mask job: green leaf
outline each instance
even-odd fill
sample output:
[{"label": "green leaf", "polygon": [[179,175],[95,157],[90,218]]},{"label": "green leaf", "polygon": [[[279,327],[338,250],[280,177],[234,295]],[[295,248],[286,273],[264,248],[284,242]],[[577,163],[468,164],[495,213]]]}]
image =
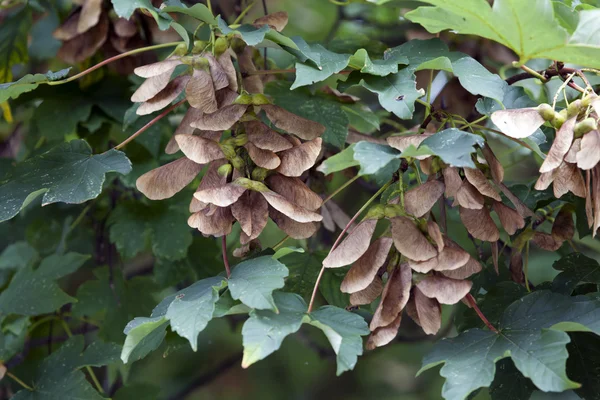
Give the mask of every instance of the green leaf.
[{"label": "green leaf", "polygon": [[600,45],[598,39],[600,31],[594,29],[594,25],[600,16],[600,10],[580,11],[578,25],[571,36],[556,19],[551,0],[537,0],[533,2],[526,2],[519,0],[504,0],[494,3],[493,7],[485,0],[471,0],[450,2],[443,0],[423,0],[434,6],[420,7],[406,14],[405,18],[422,25],[432,34],[449,29],[461,34],[475,35],[496,41],[514,50],[520,58],[521,63],[536,58],[555,60],[596,68],[600,67]]},{"label": "green leaf", "polygon": [[354,159],[359,162],[360,166],[359,175],[371,175],[376,174],[388,167],[392,170],[397,170],[400,166],[400,162],[399,158],[401,153],[399,151],[388,146],[364,141],[360,141],[354,147]]},{"label": "green leaf", "polygon": [[585,331],[600,333],[600,301],[583,296],[569,297],[546,291],[537,291],[511,304],[504,313],[499,324],[499,333],[477,329],[468,330],[451,339],[445,339],[437,343],[431,353],[424,358],[421,372],[440,364],[444,364],[439,374],[446,378],[442,393],[445,399],[463,399],[476,389],[489,386],[494,377],[496,361],[510,356],[517,367],[525,377],[529,377],[541,391],[562,391],[581,387],[566,376],[565,366],[568,354],[565,346],[569,341],[569,336],[564,332]]},{"label": "green leaf", "polygon": [[359,355],[363,354],[363,345],[361,336],[370,334],[367,324],[361,316],[333,306],[324,306],[309,314],[311,325],[315,326],[323,331],[337,356],[337,376],[346,371],[352,370],[356,364]]},{"label": "green leaf", "polygon": [[251,25],[242,25],[232,30],[223,19],[222,20],[221,15],[217,16],[217,21],[218,27],[224,35],[232,34],[233,35],[239,35],[244,42],[251,46],[255,46],[263,41],[266,33],[270,31],[270,27],[268,25],[264,25],[259,28]]},{"label": "green leaf", "polygon": [[319,291],[329,305],[344,308],[350,304],[349,299],[349,294],[341,292],[340,287],[348,269],[346,268],[326,269],[323,274],[322,280],[319,286]]},{"label": "green leaf", "polygon": [[85,121],[90,117],[93,104],[91,100],[80,92],[67,92],[48,97],[36,108],[33,118],[40,133],[47,139],[63,142],[66,135],[76,133],[76,129],[78,124]]},{"label": "green leaf", "polygon": [[273,295],[279,313],[275,313],[269,310],[251,310],[250,317],[244,324],[242,330],[244,351],[243,354],[242,367],[246,368],[256,362],[265,358],[280,348],[281,344],[285,337],[298,331],[302,325],[303,319],[307,310],[307,305],[299,295],[292,293],[275,292]]},{"label": "green leaf", "polygon": [[31,265],[18,270],[8,286],[0,295],[0,312],[8,314],[31,315],[37,315],[52,312],[66,304],[76,300],[61,290],[55,281],[60,278],[73,272],[83,265],[91,256],[75,253],[69,253],[62,255],[54,254],[44,259],[35,271]]},{"label": "green leaf", "polygon": [[571,341],[567,346],[569,353],[569,357],[567,361],[567,368],[571,377],[582,384],[581,389],[575,389],[575,391],[582,399],[592,399],[597,397],[600,392],[600,382],[597,378],[597,373],[600,369],[600,337],[591,333],[570,333]]},{"label": "green leaf", "polygon": [[31,28],[32,20],[30,9],[29,7],[25,7],[19,12],[2,19],[2,28],[0,31],[0,62],[0,82],[10,82],[13,78],[12,69],[13,65],[26,63],[28,60],[28,50],[27,46],[29,29]]},{"label": "green leaf", "polygon": [[350,125],[362,133],[371,133],[380,129],[380,120],[377,114],[376,114],[366,105],[359,103],[355,103],[353,104],[346,104],[342,105],[342,108],[348,117]]},{"label": "green leaf", "polygon": [[4,318],[0,326],[0,361],[5,361],[10,360],[13,356],[22,351],[28,334],[28,328],[31,324],[28,317],[7,317],[9,318]]},{"label": "green leaf", "polygon": [[127,336],[124,343],[121,355],[121,360],[125,363],[137,361],[145,357],[151,352],[157,349],[164,339],[166,335],[166,329],[169,324],[165,317],[161,317],[153,318],[137,317],[126,325],[124,332]]},{"label": "green leaf", "polygon": [[471,158],[471,154],[476,151],[475,146],[483,146],[485,140],[480,136],[465,132],[455,128],[450,128],[439,132],[424,140],[416,150],[413,145],[400,154],[400,158],[413,157],[419,155],[435,155],[439,157],[447,164],[457,167],[463,167],[476,168]]},{"label": "green leaf", "polygon": [[56,72],[49,71],[45,74],[29,74],[24,76],[16,82],[0,83],[0,104],[11,98],[15,99],[24,93],[29,92],[37,88],[40,84],[49,82],[59,80],[67,76],[71,68],[67,68]]},{"label": "green leaf", "polygon": [[39,255],[36,249],[24,241],[20,241],[7,246],[0,255],[0,269],[20,269],[34,264],[39,259]]},{"label": "green leaf", "polygon": [[321,172],[326,175],[346,169],[353,167],[361,165],[354,157],[354,150],[355,144],[353,144],[348,147],[340,152],[324,160],[321,165],[317,166],[317,171]]},{"label": "green leaf", "polygon": [[92,344],[84,350],[84,336],[78,335],[69,339],[56,351],[51,354],[37,365],[36,372],[33,382],[33,392],[25,389],[18,392],[12,399],[21,400],[37,400],[41,399],[56,400],[75,400],[84,399],[88,400],[105,399],[91,386],[86,377],[79,369],[88,366],[104,366],[118,361],[118,348],[113,345],[99,344]]},{"label": "green leaf", "polygon": [[493,383],[491,385],[489,390],[492,400],[515,400],[530,399],[531,395],[536,389],[536,388],[529,378],[524,377],[516,367],[510,358],[506,358],[496,362],[496,372]]},{"label": "green leaf", "polygon": [[179,335],[189,341],[193,350],[197,351],[197,339],[198,335],[207,325],[212,318],[216,303],[219,297],[219,291],[227,285],[226,280],[222,277],[214,277],[201,280],[186,288],[172,295],[167,297],[156,306],[151,315],[152,318],[156,318],[163,317],[170,322],[171,329]]},{"label": "green leaf", "polygon": [[399,54],[396,54],[392,57],[387,57],[381,60],[375,59],[376,60],[371,60],[366,49],[359,49],[350,58],[349,63],[351,67],[357,69],[362,73],[381,76],[385,76],[394,73],[398,73],[398,64],[408,64],[408,58]]},{"label": "green leaf", "polygon": [[272,257],[273,259],[278,260],[283,257],[289,254],[294,253],[303,253],[306,251],[302,248],[298,247],[285,247],[278,249]]},{"label": "green leaf", "polygon": [[348,66],[351,54],[338,54],[328,50],[318,43],[314,45],[309,45],[311,57],[318,57],[319,62],[319,66],[315,66],[298,62],[296,65],[296,78],[291,88],[292,90],[300,87],[323,81],[333,75],[341,71]]},{"label": "green leaf", "polygon": [[211,25],[216,25],[217,21],[213,15],[209,10],[204,4],[195,4],[191,7],[171,6],[162,7],[162,11],[167,12],[173,12],[185,14],[199,20]]},{"label": "green leaf", "polygon": [[115,13],[120,17],[126,19],[130,19],[136,9],[140,8],[150,13],[153,17],[161,30],[166,30],[171,26],[172,19],[169,15],[152,5],[151,0],[111,0]]},{"label": "green leaf", "polygon": [[243,261],[234,268],[228,281],[230,291],[233,299],[240,300],[246,305],[252,308],[261,309],[268,309],[277,312],[277,307],[273,298],[272,291],[283,288],[284,284],[284,278],[287,277],[289,272],[285,265],[269,256],[262,256],[252,259]]},{"label": "green leaf", "polygon": [[341,108],[341,104],[327,96],[320,94],[312,95],[308,89],[304,88],[291,91],[289,83],[284,81],[274,81],[265,86],[265,93],[273,97],[275,103],[283,108],[300,116],[320,123],[327,128],[322,137],[325,142],[340,148],[344,147],[347,135],[349,121],[347,115]]},{"label": "green leaf", "polygon": [[598,262],[580,253],[572,253],[552,263],[553,268],[562,272],[556,276],[552,284],[552,290],[564,294],[570,295],[578,284],[583,283],[587,283],[600,284],[600,266]]},{"label": "green leaf", "polygon": [[324,259],[327,255],[327,251],[319,251],[312,253],[296,253],[290,254],[282,258],[281,262],[286,265],[289,271],[289,275],[286,280],[284,289],[289,292],[297,293],[306,300],[310,298],[313,288],[318,276]]},{"label": "green leaf", "polygon": [[12,218],[24,207],[37,197],[42,195],[42,206],[57,202],[74,203],[81,203],[96,197],[100,194],[106,173],[115,171],[125,175],[131,171],[131,164],[124,153],[114,149],[94,156],[90,147],[84,140],[75,140],[56,147],[42,154],[27,160],[17,165],[0,183],[0,222]]}]

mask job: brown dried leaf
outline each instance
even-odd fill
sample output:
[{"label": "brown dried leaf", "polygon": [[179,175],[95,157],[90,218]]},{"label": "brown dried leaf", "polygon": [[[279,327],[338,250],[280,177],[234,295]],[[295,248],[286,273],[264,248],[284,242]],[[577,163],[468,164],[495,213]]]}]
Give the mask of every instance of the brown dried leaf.
[{"label": "brown dried leaf", "polygon": [[81,34],[87,31],[96,25],[99,21],[102,11],[102,6],[103,0],[88,0],[84,2],[80,12],[77,27],[77,32]]},{"label": "brown dried leaf", "polygon": [[499,240],[499,231],[491,217],[488,209],[484,207],[483,209],[477,210],[460,207],[460,214],[461,220],[469,233],[475,238],[481,240],[491,242]]},{"label": "brown dried leaf", "polygon": [[483,173],[483,172],[478,169],[464,168],[465,176],[470,183],[483,195],[491,198],[497,201],[501,201],[501,197],[496,191]]},{"label": "brown dried leaf", "polygon": [[434,241],[437,247],[438,252],[440,252],[444,250],[445,245],[443,236],[437,223],[436,223],[432,221],[428,221],[427,224],[427,228],[429,237]]},{"label": "brown dried leaf", "polygon": [[573,141],[573,143],[564,158],[564,161],[570,163],[577,163],[577,154],[581,149],[581,145],[582,139],[578,138]]},{"label": "brown dried leaf", "polygon": [[457,303],[468,294],[472,286],[472,281],[452,279],[441,275],[431,275],[433,276],[428,276],[416,285],[418,289],[422,291],[425,296],[437,299],[439,303],[452,305]]},{"label": "brown dried leaf", "polygon": [[186,97],[190,105],[191,106],[198,109],[207,114],[210,114],[216,112],[218,108],[215,93],[215,88],[212,81],[211,74],[207,71],[199,69],[195,69],[191,78],[185,90],[186,92]]},{"label": "brown dried leaf", "polygon": [[290,177],[297,177],[307,170],[314,166],[317,158],[321,150],[322,140],[321,138],[317,138],[306,142],[287,150],[285,150],[279,153],[279,157],[281,158],[281,165],[277,168],[277,172]]},{"label": "brown dried leaf", "polygon": [[500,202],[494,202],[492,208],[497,214],[504,229],[509,235],[513,235],[518,229],[522,229],[525,225],[525,222],[522,216],[515,210],[507,206]]},{"label": "brown dried leaf", "polygon": [[138,115],[146,115],[162,109],[167,106],[178,97],[180,93],[184,90],[190,78],[189,76],[185,75],[176,78],[167,85],[164,89],[151,99],[141,104],[135,113]]},{"label": "brown dried leaf", "polygon": [[372,350],[378,347],[386,345],[396,338],[401,323],[401,319],[402,315],[400,313],[393,322],[386,326],[378,328],[372,332],[367,341],[366,346],[366,350]]},{"label": "brown dried leaf", "polygon": [[383,283],[381,277],[375,276],[372,282],[364,289],[360,291],[350,294],[349,299],[350,304],[354,306],[359,305],[363,305],[372,303],[375,299],[381,295],[383,288]]},{"label": "brown dried leaf", "polygon": [[455,197],[458,191],[462,185],[462,180],[456,167],[447,167],[442,170],[445,186],[445,197]]},{"label": "brown dried leaf", "polygon": [[315,222],[303,223],[297,222],[289,218],[272,207],[269,207],[269,215],[279,228],[292,238],[297,239],[304,239],[313,236],[318,229],[319,223]]},{"label": "brown dried leaf", "polygon": [[413,222],[407,217],[400,216],[391,219],[392,227],[392,236],[394,240],[394,244],[398,251],[411,260],[420,261],[424,261],[437,256],[438,252]]},{"label": "brown dried leaf", "polygon": [[559,240],[551,235],[546,233],[539,232],[535,232],[531,241],[536,245],[541,248],[545,250],[551,251],[555,251],[559,249],[562,245],[564,241],[563,240]]},{"label": "brown dried leaf", "polygon": [[544,173],[549,172],[559,167],[563,161],[564,157],[567,153],[572,145],[574,134],[574,128],[576,121],[576,117],[572,117],[566,121],[556,133],[556,136],[547,156],[539,170],[540,173]]},{"label": "brown dried leaf", "polygon": [[483,196],[468,180],[464,180],[461,186],[457,192],[455,198],[455,204],[458,204],[462,207],[470,209],[482,209],[485,201]]},{"label": "brown dried leaf", "polygon": [[421,185],[410,190],[405,193],[405,209],[407,213],[416,217],[419,218],[428,213],[442,195],[444,193],[445,187],[444,183],[436,180],[430,180]]},{"label": "brown dried leaf", "polygon": [[241,243],[244,244],[258,237],[268,222],[268,204],[262,196],[258,192],[246,191],[231,207],[232,214],[239,223],[242,230],[246,235],[246,239]]},{"label": "brown dried leaf", "polygon": [[304,140],[312,140],[322,135],[326,128],[324,126],[317,122],[303,118],[280,107],[275,105],[264,105],[260,107],[265,111],[270,121],[277,127],[287,132],[295,135]]},{"label": "brown dried leaf", "polygon": [[237,73],[233,64],[231,57],[232,51],[229,49],[219,56],[217,60],[221,66],[223,70],[224,70],[228,80],[228,85],[231,90],[235,92],[238,90]]},{"label": "brown dried leaf", "polygon": [[231,205],[236,202],[247,189],[247,188],[234,183],[230,183],[223,186],[199,190],[193,194],[195,198],[204,203],[214,204],[219,207],[226,207]]},{"label": "brown dried leaf", "polygon": [[326,268],[336,268],[351,264],[355,262],[366,252],[369,247],[370,241],[375,229],[377,222],[375,219],[367,219],[359,223],[357,227],[350,233],[346,237],[337,247],[330,252],[328,256],[324,260],[322,265]]},{"label": "brown dried leaf", "polygon": [[567,206],[563,206],[558,213],[553,223],[551,233],[553,237],[560,241],[569,240],[573,238],[575,229],[574,224],[572,213],[572,209]]},{"label": "brown dried leaf", "polygon": [[371,331],[391,324],[398,316],[404,308],[409,300],[412,283],[412,272],[407,263],[401,263],[398,267],[391,272],[383,290],[380,302],[374,314],[370,324]]},{"label": "brown dried leaf", "polygon": [[203,165],[194,162],[184,157],[152,170],[144,174],[137,179],[136,184],[138,190],[151,200],[160,200],[169,198],[181,190],[191,182],[203,168]]},{"label": "brown dried leaf", "polygon": [[454,270],[450,270],[440,271],[440,273],[449,278],[461,280],[462,279],[466,279],[476,273],[481,272],[482,268],[481,264],[472,257],[470,257],[466,264],[459,268]]},{"label": "brown dried leaf", "polygon": [[[409,314],[416,323],[421,326],[424,332],[429,335],[433,335],[437,333],[441,327],[441,307],[439,303],[436,299],[430,298],[424,295],[422,291],[417,287],[413,290],[414,308],[414,312],[410,312]],[[407,312],[409,309],[407,306]]]},{"label": "brown dried leaf", "polygon": [[101,15],[99,22],[85,33],[76,36],[69,40],[64,42],[57,54],[58,57],[69,64],[76,64],[82,62],[95,54],[102,46],[105,43],[108,36],[109,24],[108,17],[105,15]]},{"label": "brown dried leaf", "polygon": [[279,174],[273,174],[267,178],[265,182],[270,189],[286,198],[290,201],[310,211],[314,211],[320,208],[322,204],[322,198],[315,193],[303,182],[300,179],[287,177]]},{"label": "brown dried leaf", "polygon": [[216,207],[215,211],[211,213],[208,212],[208,208],[195,213],[190,216],[188,220],[188,225],[193,228],[197,229],[205,235],[211,235],[217,237],[223,236],[231,233],[232,227],[234,220],[229,207]]},{"label": "brown dried leaf", "polygon": [[288,22],[288,16],[287,12],[283,11],[279,11],[264,16],[259,18],[254,21],[254,25],[259,28],[266,24],[273,28],[280,33],[284,29]]},{"label": "brown dried leaf", "polygon": [[229,86],[229,81],[227,73],[221,65],[214,56],[210,53],[205,53],[204,57],[208,60],[209,67],[213,85],[215,91],[225,88]]},{"label": "brown dried leaf", "polygon": [[168,71],[173,71],[177,66],[182,64],[182,61],[178,58],[169,58],[169,59],[135,68],[134,73],[139,76],[145,78],[149,78],[155,76],[160,75]]},{"label": "brown dried leaf", "polygon": [[501,164],[493,152],[487,141],[482,149],[482,152],[487,163],[490,169],[491,174],[494,182],[499,183],[503,182],[504,174],[504,170]]},{"label": "brown dried leaf", "polygon": [[245,130],[249,141],[253,143],[257,147],[265,150],[269,150],[275,152],[279,152],[290,149],[294,146],[280,134],[272,130],[260,121],[254,120],[245,122],[244,123]]},{"label": "brown dried leaf", "polygon": [[352,266],[346,275],[341,285],[340,290],[345,293],[354,293],[365,289],[372,283],[378,271],[385,262],[393,242],[392,238],[382,237],[373,242],[368,249]]},{"label": "brown dried leaf", "polygon": [[584,135],[581,141],[581,150],[577,153],[576,158],[577,166],[584,170],[588,170],[592,168],[597,165],[600,161],[600,133],[598,130],[594,130]]},{"label": "brown dried leaf", "polygon": [[200,164],[204,164],[225,157],[218,143],[198,135],[175,135],[176,142],[186,157],[195,162]]},{"label": "brown dried leaf", "polygon": [[506,135],[513,138],[526,138],[535,132],[545,121],[535,108],[525,108],[521,109],[516,109],[500,110],[492,113],[491,118],[492,122]]},{"label": "brown dried leaf", "polygon": [[283,196],[272,191],[269,190],[260,192],[265,198],[271,207],[282,213],[293,220],[301,223],[314,222],[318,222],[322,220],[322,216],[319,214],[299,206],[289,201]]},{"label": "brown dried leaf", "polygon": [[269,170],[273,170],[280,166],[281,162],[280,158],[273,152],[268,150],[264,150],[257,147],[249,141],[244,147],[246,148],[250,157],[254,163],[258,166]]},{"label": "brown dried leaf", "polygon": [[199,118],[192,122],[191,126],[202,130],[217,131],[221,131],[230,129],[244,114],[248,106],[239,104],[231,104],[233,105],[226,106],[211,114],[204,114]]}]

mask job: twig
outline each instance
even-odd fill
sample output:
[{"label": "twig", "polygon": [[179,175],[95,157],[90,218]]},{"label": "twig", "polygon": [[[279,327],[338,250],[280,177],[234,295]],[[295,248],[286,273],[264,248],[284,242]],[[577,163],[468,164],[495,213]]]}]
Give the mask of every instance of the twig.
[{"label": "twig", "polygon": [[[264,70],[268,70],[268,66],[267,61],[268,63],[267,52],[267,48],[266,46],[263,50],[263,64],[264,62],[263,68]],[[262,0],[263,11],[265,16],[268,15],[266,0]]]},{"label": "twig", "polygon": [[229,278],[231,274],[229,260],[228,261],[227,250],[227,246],[226,239],[227,235],[223,235],[222,238],[222,253],[224,265],[226,272],[228,278]]}]

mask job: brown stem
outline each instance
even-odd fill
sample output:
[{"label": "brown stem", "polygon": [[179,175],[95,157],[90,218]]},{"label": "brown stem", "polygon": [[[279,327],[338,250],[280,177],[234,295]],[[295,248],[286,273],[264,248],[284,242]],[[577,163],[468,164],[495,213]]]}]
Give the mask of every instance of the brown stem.
[{"label": "brown stem", "polygon": [[226,270],[227,278],[229,278],[231,274],[229,260],[228,261],[227,250],[226,235],[222,235],[222,253],[225,270]]},{"label": "brown stem", "polygon": [[489,321],[481,311],[477,305],[475,299],[470,293],[466,295],[466,300],[475,311],[479,317],[490,330],[491,331],[498,334],[499,332]]},{"label": "brown stem", "polygon": [[124,141],[118,145],[113,148],[118,150],[122,148],[130,142],[161,119],[167,115],[173,110],[183,104],[188,99],[184,99],[179,102],[173,105],[164,111],[145,125],[140,129]]}]

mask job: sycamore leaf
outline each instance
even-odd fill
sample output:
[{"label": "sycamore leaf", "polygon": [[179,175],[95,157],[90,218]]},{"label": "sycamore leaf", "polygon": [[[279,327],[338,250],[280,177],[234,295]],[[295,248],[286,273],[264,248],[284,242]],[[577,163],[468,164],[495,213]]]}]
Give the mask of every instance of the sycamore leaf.
[{"label": "sycamore leaf", "polygon": [[552,290],[563,294],[570,295],[577,285],[581,283],[589,283],[600,284],[600,266],[598,262],[580,253],[572,253],[554,262],[553,268],[562,272],[556,276],[552,284]]},{"label": "sycamore leaf", "polygon": [[265,37],[265,34],[271,30],[269,26],[266,24],[258,28],[252,25],[242,25],[234,29],[230,28],[220,15],[216,17],[219,30],[225,35],[231,34],[240,36],[244,42],[251,46],[255,46],[263,41]]},{"label": "sycamore leaf", "polygon": [[461,167],[476,168],[470,156],[476,151],[474,146],[484,147],[484,139],[480,136],[462,131],[455,128],[449,128],[435,134],[424,140],[418,148],[411,146],[401,153],[400,157],[414,157],[424,155],[435,155],[439,157],[446,163],[455,167]]},{"label": "sycamore leaf", "polygon": [[5,314],[36,315],[52,312],[58,309],[65,304],[75,301],[75,299],[63,292],[55,281],[60,278],[73,272],[82,266],[84,262],[91,257],[76,253],[67,253],[63,255],[54,254],[42,260],[39,267],[35,271],[31,265],[19,269],[8,286],[0,295],[0,312]]},{"label": "sycamore leaf", "polygon": [[293,253],[279,259],[289,269],[289,275],[285,282],[285,290],[291,292],[299,294],[306,300],[310,298],[313,288],[320,271],[324,259],[327,255],[327,251],[320,251],[312,253]]},{"label": "sycamore leaf", "polygon": [[24,207],[37,197],[43,194],[42,205],[60,202],[75,204],[81,203],[96,197],[100,194],[106,173],[115,171],[125,175],[131,171],[131,164],[125,154],[117,150],[110,150],[102,154],[92,155],[91,147],[83,140],[75,140],[56,147],[42,154],[27,160],[17,165],[0,183],[0,221],[4,221],[13,217]]},{"label": "sycamore leaf", "polygon": [[354,157],[354,150],[355,144],[353,144],[348,147],[340,152],[326,159],[317,167],[317,171],[321,172],[326,175],[346,169],[353,167],[361,165]]},{"label": "sycamore leaf", "polygon": [[120,346],[113,344],[94,342],[84,350],[84,338],[81,334],[72,337],[63,344],[59,349],[37,364],[33,378],[32,391],[24,389],[16,393],[12,398],[18,400],[55,399],[74,400],[81,399],[92,400],[98,400],[105,399],[94,388],[80,369],[87,366],[103,366],[117,362]]},{"label": "sycamore leaf", "polygon": [[126,19],[130,19],[136,9],[142,9],[149,13],[155,20],[161,30],[167,30],[171,25],[172,20],[171,16],[159,9],[153,6],[151,0],[111,0],[115,12],[118,16]]},{"label": "sycamore leaf", "polygon": [[68,75],[70,68],[66,68],[56,72],[49,71],[45,74],[29,74],[14,82],[2,83],[0,85],[0,104],[10,99],[15,99],[23,93],[29,92],[37,88],[39,84],[62,79]]},{"label": "sycamore leaf", "polygon": [[361,336],[368,335],[370,332],[367,324],[361,316],[333,306],[324,306],[309,314],[310,319],[309,324],[315,326],[323,331],[337,356],[337,376],[346,371],[352,370],[356,364],[359,355],[363,354],[363,345]]},{"label": "sycamore leaf", "polygon": [[157,349],[164,339],[166,335],[166,329],[169,323],[164,316],[153,318],[137,317],[126,325],[124,332],[127,336],[124,343],[121,355],[121,360],[125,363],[142,359],[151,352]]},{"label": "sycamore leaf", "polygon": [[174,12],[188,15],[196,19],[207,23],[211,25],[216,25],[217,21],[210,11],[206,5],[202,4],[195,4],[191,7],[179,6],[167,6],[162,8],[162,11],[167,12]]},{"label": "sycamore leaf", "polygon": [[395,171],[400,167],[400,162],[399,158],[401,153],[387,145],[376,144],[371,142],[361,141],[354,146],[354,159],[359,162],[361,169],[360,167],[359,175],[371,175],[376,174],[382,170],[389,168]]},{"label": "sycamore leaf", "polygon": [[267,309],[277,312],[277,307],[273,298],[272,292],[276,289],[281,289],[284,285],[284,278],[288,276],[289,272],[285,265],[269,256],[263,256],[243,261],[234,268],[228,281],[230,291],[233,299],[240,300],[249,307],[262,310]]},{"label": "sycamore leaf", "polygon": [[245,368],[258,361],[263,359],[280,348],[281,344],[285,337],[299,330],[302,324],[307,309],[307,305],[299,295],[292,293],[275,292],[273,295],[279,314],[269,310],[251,310],[250,317],[244,324],[242,330],[244,350],[242,363],[242,367]]},{"label": "sycamore leaf", "polygon": [[581,387],[567,377],[565,367],[568,354],[565,345],[570,342],[566,331],[590,331],[600,334],[600,300],[592,299],[585,296],[569,297],[547,291],[537,291],[511,304],[505,311],[498,326],[499,333],[478,329],[468,330],[451,339],[445,339],[437,343],[431,353],[424,358],[421,372],[443,363],[440,373],[446,380],[441,393],[445,399],[464,399],[476,389],[489,386],[494,378],[496,361],[506,357],[511,357],[517,368],[524,376],[529,377],[540,390],[558,392]]},{"label": "sycamore leaf", "polygon": [[292,90],[302,86],[309,85],[318,82],[320,82],[341,71],[348,66],[351,56],[350,54],[338,54],[328,50],[318,43],[314,45],[308,45],[312,56],[316,53],[320,63],[320,65],[316,67],[308,64],[298,62],[296,65],[296,78],[291,88]]},{"label": "sycamore leaf", "polygon": [[448,29],[460,34],[476,35],[496,41],[514,50],[520,58],[521,63],[536,58],[555,60],[596,68],[600,67],[600,46],[598,40],[598,30],[592,28],[600,15],[600,10],[580,11],[579,21],[574,32],[570,34],[560,24],[555,17],[551,0],[524,1],[518,0],[504,0],[494,3],[493,7],[485,0],[451,1],[441,0],[423,0],[433,6],[420,7],[406,14],[405,18],[422,25],[432,34]]},{"label": "sycamore leaf", "polygon": [[20,241],[7,246],[0,255],[0,270],[5,269],[20,269],[34,264],[38,259],[39,255],[36,249],[34,248],[28,243],[24,241]]}]

